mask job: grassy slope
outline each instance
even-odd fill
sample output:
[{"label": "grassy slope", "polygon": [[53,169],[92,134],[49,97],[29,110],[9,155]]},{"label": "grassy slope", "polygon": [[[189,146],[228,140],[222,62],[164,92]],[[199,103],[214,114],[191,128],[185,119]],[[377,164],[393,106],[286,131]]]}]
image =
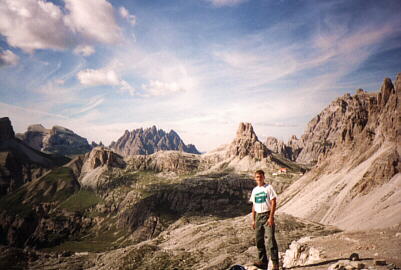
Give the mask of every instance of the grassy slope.
[{"label": "grassy slope", "polygon": [[52,202],[59,203],[65,200],[79,188],[79,184],[75,181],[71,168],[61,167],[52,170],[51,172],[36,180],[25,184],[19,188],[14,192],[8,194],[0,199],[0,209],[6,210],[8,213],[13,215],[18,214],[24,216],[32,214],[32,207],[40,203]]}]

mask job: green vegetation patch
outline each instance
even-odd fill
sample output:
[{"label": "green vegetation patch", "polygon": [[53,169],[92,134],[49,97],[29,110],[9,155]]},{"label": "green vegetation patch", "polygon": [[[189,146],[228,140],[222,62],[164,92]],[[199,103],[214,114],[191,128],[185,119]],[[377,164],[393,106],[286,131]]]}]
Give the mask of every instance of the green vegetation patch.
[{"label": "green vegetation patch", "polygon": [[60,207],[70,211],[78,211],[82,212],[94,206],[102,201],[102,200],[94,191],[82,189],[81,190],[77,192],[72,195],[67,199],[60,204]]},{"label": "green vegetation patch", "polygon": [[60,202],[65,200],[79,188],[79,184],[75,179],[70,168],[61,167],[54,169],[46,175],[36,180],[25,184],[16,190],[4,196],[0,200],[0,208],[5,210],[9,213],[14,214],[18,214],[25,217],[31,215],[33,211],[31,206],[41,203],[48,202]]},{"label": "green vegetation patch", "polygon": [[75,179],[73,173],[71,169],[66,167],[61,167],[54,169],[48,174],[41,178],[36,181],[29,183],[28,188],[30,191],[30,198],[33,194],[33,201],[38,202],[60,202],[65,200],[79,188],[79,183]]},{"label": "green vegetation patch", "polygon": [[0,209],[4,209],[7,213],[12,214],[18,214],[23,217],[27,217],[31,216],[34,212],[30,206],[28,205],[23,204],[22,201],[25,195],[25,190],[20,188],[16,191],[12,193],[10,193],[1,198],[0,199]]},{"label": "green vegetation patch", "polygon": [[66,241],[57,246],[49,248],[45,248],[44,251],[55,252],[69,251],[74,252],[102,252],[118,248],[119,246],[117,240],[123,236],[124,236],[124,232],[116,230],[114,226],[108,230],[101,230],[95,234],[88,235],[79,239]]}]

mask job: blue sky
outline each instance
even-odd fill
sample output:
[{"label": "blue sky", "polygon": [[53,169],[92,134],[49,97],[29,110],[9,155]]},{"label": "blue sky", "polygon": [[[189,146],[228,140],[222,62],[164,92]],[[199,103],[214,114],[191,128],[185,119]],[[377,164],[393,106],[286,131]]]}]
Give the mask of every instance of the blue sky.
[{"label": "blue sky", "polygon": [[202,151],[208,151],[231,141],[240,122],[251,122],[257,134],[263,142],[267,136],[274,136],[287,141],[292,134],[300,136],[309,121],[334,99],[346,93],[353,93],[359,88],[377,92],[385,76],[393,79],[401,69],[401,1],[330,1],[204,0],[160,1],[138,0],[134,1],[76,0],[53,1],[35,0],[5,0],[0,2],[0,116],[9,116],[17,133],[25,131],[28,125],[40,123],[47,127],[62,125],[91,140],[102,141],[107,144],[119,138],[125,130],[154,125],[167,131],[175,129],[186,143],[193,143]]}]

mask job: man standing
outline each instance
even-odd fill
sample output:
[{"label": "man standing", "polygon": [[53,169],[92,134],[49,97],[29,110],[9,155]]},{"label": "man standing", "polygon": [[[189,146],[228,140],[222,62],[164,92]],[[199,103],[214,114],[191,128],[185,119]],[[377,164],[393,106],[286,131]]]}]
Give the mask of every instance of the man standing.
[{"label": "man standing", "polygon": [[265,183],[264,170],[259,170],[255,172],[255,179],[257,186],[252,191],[250,200],[253,204],[252,211],[252,226],[256,233],[256,244],[258,251],[258,257],[259,261],[253,264],[259,268],[267,269],[268,263],[268,257],[266,253],[265,240],[265,231],[268,238],[267,244],[273,264],[273,270],[278,270],[279,268],[278,248],[275,236],[275,228],[274,215],[276,208],[276,200],[277,196],[276,193],[271,185]]}]

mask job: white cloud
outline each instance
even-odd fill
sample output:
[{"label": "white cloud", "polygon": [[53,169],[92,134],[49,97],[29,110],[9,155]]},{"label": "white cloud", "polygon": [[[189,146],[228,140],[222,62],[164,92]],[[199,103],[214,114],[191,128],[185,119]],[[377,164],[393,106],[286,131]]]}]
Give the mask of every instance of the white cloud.
[{"label": "white cloud", "polygon": [[100,69],[96,70],[92,69],[88,69],[78,72],[77,76],[81,84],[90,86],[105,85],[113,85],[115,86],[120,84],[120,80],[117,75],[115,71],[106,69]]},{"label": "white cloud", "polygon": [[120,7],[119,10],[120,16],[128,21],[131,25],[135,25],[136,23],[136,16],[129,13],[129,11],[124,7]]},{"label": "white cloud", "polygon": [[19,61],[19,57],[10,50],[5,50],[1,52],[0,53],[0,66],[9,65],[16,65]]},{"label": "white cloud", "polygon": [[105,101],[105,98],[102,96],[96,96],[92,98],[91,98],[89,102],[81,109],[74,114],[78,114],[85,113],[94,109],[100,105]]},{"label": "white cloud", "polygon": [[160,96],[169,94],[186,90],[176,82],[169,82],[169,83],[156,80],[152,80],[147,84],[143,84],[142,87],[146,92],[153,96]]},{"label": "white cloud", "polygon": [[123,92],[127,92],[132,95],[133,95],[135,91],[133,87],[129,83],[124,80],[120,79],[118,75],[114,70],[107,68],[99,69],[96,70],[92,69],[88,69],[78,72],[77,77],[81,83],[81,84],[89,86],[106,85],[115,86],[119,86],[119,89]]},{"label": "white cloud", "polygon": [[232,6],[240,4],[249,0],[206,0],[211,3],[215,6],[217,7],[226,6]]},{"label": "white cloud", "polygon": [[65,22],[74,32],[78,32],[86,38],[104,43],[114,43],[120,40],[121,36],[121,30],[115,21],[113,8],[111,4],[104,0],[65,0],[66,8],[69,12],[64,18]]},{"label": "white cloud", "polygon": [[87,45],[83,45],[83,44],[78,46],[74,49],[74,53],[77,54],[85,56],[93,55],[91,54],[95,53],[95,48],[94,50],[93,46]]},{"label": "white cloud", "polygon": [[32,53],[35,49],[51,49],[62,50],[68,47],[71,41],[68,38],[69,29],[65,26],[63,19],[63,14],[60,8],[52,3],[39,0],[5,0],[0,2],[0,33],[6,37],[7,43],[11,46],[20,48],[26,52]]},{"label": "white cloud", "polygon": [[0,34],[5,36],[7,42],[10,46],[20,48],[25,52],[32,53],[38,49],[44,49],[63,50],[72,48],[78,45],[78,51],[84,55],[92,54],[93,48],[78,43],[92,41],[111,44],[118,42],[121,38],[121,29],[117,24],[114,17],[114,10],[111,4],[104,0],[65,0],[65,7],[66,13],[58,6],[50,2],[42,0],[4,0],[0,2]]},{"label": "white cloud", "polygon": [[[126,76],[138,78],[145,82],[140,85],[135,94],[144,97],[159,96],[163,96],[175,93],[184,93],[188,94],[195,91],[199,83],[193,73],[193,65],[186,59],[182,59],[170,52],[162,51],[154,53],[150,53],[144,50],[136,44],[132,44],[132,47],[128,47],[115,54],[115,59],[114,61],[119,63],[113,68]],[[113,62],[109,65],[113,66]]]}]

